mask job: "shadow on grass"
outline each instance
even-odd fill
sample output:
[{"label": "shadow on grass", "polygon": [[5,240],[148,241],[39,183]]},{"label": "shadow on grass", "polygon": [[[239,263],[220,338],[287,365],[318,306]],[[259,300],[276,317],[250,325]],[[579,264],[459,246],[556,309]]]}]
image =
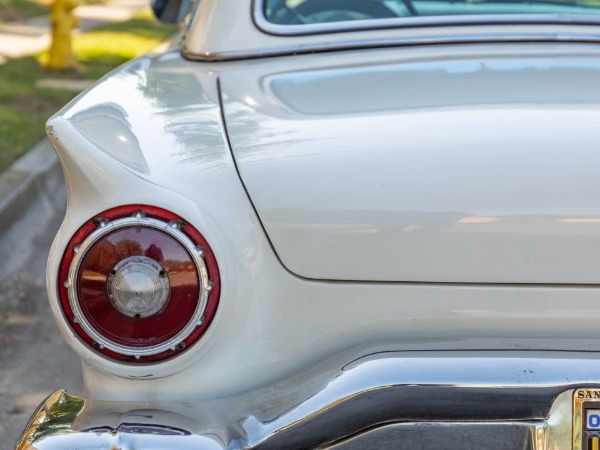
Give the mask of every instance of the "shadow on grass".
[{"label": "shadow on grass", "polygon": [[48,8],[35,1],[23,0],[0,0],[0,23],[8,21],[19,20],[29,17],[48,14],[49,12]]}]

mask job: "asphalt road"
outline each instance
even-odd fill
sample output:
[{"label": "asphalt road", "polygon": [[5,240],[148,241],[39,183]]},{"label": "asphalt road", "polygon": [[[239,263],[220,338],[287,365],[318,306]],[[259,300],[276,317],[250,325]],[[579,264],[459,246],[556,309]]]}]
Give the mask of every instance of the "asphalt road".
[{"label": "asphalt road", "polygon": [[62,214],[58,211],[43,232],[33,243],[35,250],[21,269],[5,278],[0,277],[0,450],[14,449],[14,443],[38,404],[57,388],[67,388],[68,392],[77,395],[83,394],[81,368],[79,358],[64,342],[52,318],[45,289],[45,271],[47,255],[53,238],[62,218]]}]

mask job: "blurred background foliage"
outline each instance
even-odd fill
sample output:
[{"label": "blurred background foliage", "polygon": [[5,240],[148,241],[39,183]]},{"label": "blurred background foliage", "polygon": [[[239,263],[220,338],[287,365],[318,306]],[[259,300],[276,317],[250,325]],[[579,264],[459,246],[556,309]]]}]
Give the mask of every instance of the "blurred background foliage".
[{"label": "blurred background foliage", "polygon": [[[95,80],[119,65],[141,54],[151,51],[176,31],[177,27],[160,24],[148,9],[137,14],[131,19],[125,22],[109,24],[73,35],[73,48],[77,62],[77,69],[63,72],[47,72],[42,68],[45,57],[44,53],[36,56],[7,60],[0,64],[0,172],[43,137],[45,121],[78,93],[72,89],[67,88],[69,83],[65,82],[65,88],[55,87],[45,87],[40,81],[49,78],[67,80]],[[26,17],[49,13],[48,5],[30,0],[0,0],[0,20],[9,17]],[[5,9],[11,10],[10,15]]]},{"label": "blurred background foliage", "polygon": [[0,0],[0,22],[24,19],[24,18],[46,14],[49,12],[48,3],[42,3],[41,1],[29,0]]}]

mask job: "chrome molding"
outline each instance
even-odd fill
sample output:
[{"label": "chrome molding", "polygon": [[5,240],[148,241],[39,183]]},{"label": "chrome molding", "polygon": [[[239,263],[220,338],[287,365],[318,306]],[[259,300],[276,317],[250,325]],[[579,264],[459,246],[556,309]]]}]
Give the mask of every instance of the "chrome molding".
[{"label": "chrome molding", "polygon": [[[198,248],[194,244],[180,229],[176,222],[169,223],[146,217],[138,212],[136,215],[112,221],[100,221],[97,229],[86,238],[76,249],[69,271],[68,278],[64,283],[68,290],[69,302],[77,322],[91,338],[99,344],[101,348],[106,348],[119,354],[137,357],[159,354],[170,349],[174,350],[176,346],[188,337],[203,321],[203,317],[212,285],[209,279],[206,265],[203,258],[203,250]],[[163,343],[148,347],[133,347],[120,344],[110,340],[101,335],[87,320],[81,309],[77,298],[76,285],[76,278],[83,258],[90,247],[102,237],[111,232],[121,228],[131,226],[143,226],[158,229],[172,236],[184,246],[194,261],[199,274],[200,288],[200,294],[197,307],[190,321],[176,336]]]},{"label": "chrome molding", "polygon": [[189,50],[184,45],[181,50],[182,56],[190,61],[211,62],[221,62],[251,59],[307,54],[380,48],[443,45],[494,43],[558,43],[595,44],[600,43],[600,26],[597,33],[582,32],[570,34],[558,33],[549,26],[547,31],[529,31],[524,29],[508,30],[503,33],[490,32],[486,33],[475,30],[471,33],[457,34],[440,32],[414,37],[401,36],[364,39],[353,39],[314,43],[304,43],[300,46],[296,45],[289,45],[244,51],[195,53]]},{"label": "chrome molding", "polygon": [[241,420],[248,447],[264,450],[283,448],[315,448],[340,442],[361,430],[368,430],[379,425],[399,422],[417,424],[431,422],[447,424],[475,423],[484,424],[506,422],[532,424],[532,450],[562,450],[570,448],[572,439],[572,407],[573,389],[582,386],[600,386],[600,361],[595,354],[546,352],[547,356],[526,352],[487,352],[445,352],[425,352],[416,357],[412,352],[386,352],[364,356],[346,365],[316,392],[305,396],[305,400],[270,420],[257,421],[250,417]]},{"label": "chrome molding", "polygon": [[[224,447],[212,437],[194,434],[186,429],[193,423],[181,416],[162,411],[146,410],[137,410],[120,416],[124,421],[112,427],[110,415],[118,416],[118,405],[111,411],[105,410],[104,405],[82,398],[69,395],[63,390],[58,390],[49,396],[36,411],[16,444],[15,450],[38,450],[49,449],[72,450],[144,449],[151,448],[189,450],[224,450]],[[88,416],[93,415],[100,412],[101,416],[96,418],[98,426],[90,428],[81,428],[80,423],[85,423]],[[161,421],[177,424],[177,426],[163,425]]]},{"label": "chrome molding", "polygon": [[56,435],[60,435],[71,432],[74,422],[83,409],[85,404],[85,399],[69,395],[63,390],[58,390],[53,393],[42,402],[30,419],[24,431],[17,442],[15,448],[17,450],[34,449],[37,447],[34,443],[47,440],[48,436]]},{"label": "chrome molding", "polygon": [[419,449],[477,449],[510,450],[536,450],[535,436],[540,428],[540,423],[515,422],[403,422],[384,425],[358,434],[331,446],[324,447],[328,450],[362,450],[366,449],[389,450],[418,448]]},{"label": "chrome molding", "polygon": [[[407,443],[411,433],[441,427],[450,437],[449,442],[459,442],[462,436],[468,437],[475,447],[462,447],[463,450],[479,449],[477,442],[494,432],[498,435],[489,441],[499,450],[563,450],[571,448],[573,436],[573,414],[574,394],[578,388],[599,389],[600,361],[595,353],[549,352],[379,352],[361,357],[346,365],[337,357],[292,378],[235,397],[167,402],[131,402],[90,400],[69,396],[60,390],[39,407],[16,449],[45,448],[75,449],[83,447],[93,449],[108,448],[116,443],[134,448],[156,447],[165,448],[286,450],[314,448],[353,450],[377,435],[384,444],[386,433],[396,433]],[[422,442],[427,440],[420,436],[414,440]]]}]

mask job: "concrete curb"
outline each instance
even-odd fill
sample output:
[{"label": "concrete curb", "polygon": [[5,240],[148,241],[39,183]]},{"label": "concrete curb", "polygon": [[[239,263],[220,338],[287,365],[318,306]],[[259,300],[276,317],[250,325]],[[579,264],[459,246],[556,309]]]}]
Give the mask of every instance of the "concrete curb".
[{"label": "concrete curb", "polygon": [[[48,140],[44,139],[37,144],[27,153],[0,174],[0,256],[0,278],[14,273],[35,250],[36,239],[46,227],[50,220],[66,209],[66,187],[59,161]],[[39,257],[47,258],[47,254]]]}]

